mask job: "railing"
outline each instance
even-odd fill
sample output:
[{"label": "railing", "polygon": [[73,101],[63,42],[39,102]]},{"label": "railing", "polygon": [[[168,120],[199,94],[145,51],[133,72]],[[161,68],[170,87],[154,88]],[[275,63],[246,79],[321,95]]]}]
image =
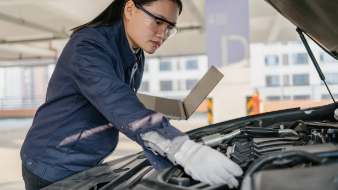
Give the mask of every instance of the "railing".
[{"label": "railing", "polygon": [[44,96],[26,97],[19,97],[12,96],[10,97],[0,97],[0,110],[23,110],[36,109],[45,102],[45,98]]}]

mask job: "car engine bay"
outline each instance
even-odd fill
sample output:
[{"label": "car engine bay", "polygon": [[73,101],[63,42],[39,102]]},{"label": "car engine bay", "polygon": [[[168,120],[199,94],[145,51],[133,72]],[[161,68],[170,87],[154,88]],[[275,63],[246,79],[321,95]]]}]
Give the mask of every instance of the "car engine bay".
[{"label": "car engine bay", "polygon": [[[311,184],[309,187],[306,182],[310,180],[319,184],[326,184],[326,189],[337,189],[338,185],[338,144],[338,122],[325,121],[319,122],[307,122],[300,120],[292,122],[282,122],[276,123],[266,128],[262,128],[260,119],[259,120],[244,124],[242,128],[228,133],[215,134],[202,137],[195,140],[203,144],[208,145],[217,150],[236,163],[243,169],[244,175],[237,178],[241,184],[239,189],[278,189],[278,187],[282,189],[319,189]],[[169,178],[168,183],[198,189],[209,189],[207,184],[203,184],[194,180],[183,172],[183,169],[178,167],[172,174],[172,178]],[[293,183],[292,179],[296,173],[297,182]],[[326,175],[318,175],[320,170],[324,170],[321,173]],[[299,183],[304,183],[300,188]],[[224,185],[221,189],[227,189]],[[220,140],[223,136],[224,141]]]}]

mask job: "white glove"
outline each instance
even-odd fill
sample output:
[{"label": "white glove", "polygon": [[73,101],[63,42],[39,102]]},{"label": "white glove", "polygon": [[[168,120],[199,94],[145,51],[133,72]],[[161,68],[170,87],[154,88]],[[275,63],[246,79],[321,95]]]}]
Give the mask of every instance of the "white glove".
[{"label": "white glove", "polygon": [[192,176],[193,179],[206,183],[210,185],[219,184],[228,184],[229,188],[238,187],[239,183],[234,176],[239,176],[243,174],[242,169],[235,163],[229,159],[224,155],[213,149],[207,146],[201,145],[191,140],[186,140],[182,145],[180,149],[174,156],[175,161],[180,165],[183,166],[186,173]]},{"label": "white glove", "polygon": [[235,163],[229,159],[224,155],[213,149],[207,146],[198,144],[191,140],[189,140],[188,136],[181,136],[177,137],[171,141],[155,131],[151,131],[141,135],[143,139],[146,146],[155,153],[159,153],[159,154],[168,158],[172,163],[181,165],[184,169],[186,173],[194,179],[211,185],[218,184],[228,184],[229,188],[238,187],[238,182],[233,176],[239,176],[243,174],[242,169]]}]

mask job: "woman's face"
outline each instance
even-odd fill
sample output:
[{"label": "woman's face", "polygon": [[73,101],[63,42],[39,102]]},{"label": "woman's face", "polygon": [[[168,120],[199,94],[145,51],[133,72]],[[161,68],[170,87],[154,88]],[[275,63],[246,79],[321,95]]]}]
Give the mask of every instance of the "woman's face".
[{"label": "woman's face", "polygon": [[[134,48],[141,47],[146,53],[152,54],[163,44],[166,39],[165,34],[166,27],[172,28],[172,26],[165,22],[152,23],[151,27],[149,22],[153,22],[153,18],[142,10],[137,8],[133,2],[134,1],[128,1],[125,7],[124,12],[124,23],[127,36],[129,43]],[[172,23],[176,24],[179,14],[179,6],[171,0],[158,0],[149,4],[141,6],[145,9],[152,14],[156,16]],[[153,26],[157,26],[156,30]]]}]

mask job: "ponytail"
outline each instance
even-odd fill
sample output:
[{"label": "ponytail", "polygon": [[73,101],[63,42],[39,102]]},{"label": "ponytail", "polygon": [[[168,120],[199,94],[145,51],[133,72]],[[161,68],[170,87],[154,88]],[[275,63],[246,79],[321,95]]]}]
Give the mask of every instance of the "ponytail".
[{"label": "ponytail", "polygon": [[95,18],[91,21],[87,23],[71,29],[72,33],[72,35],[76,32],[77,32],[87,27],[94,27],[107,26],[111,25],[121,19],[122,19],[123,12],[125,3],[128,1],[126,0],[114,0],[106,9]]}]

